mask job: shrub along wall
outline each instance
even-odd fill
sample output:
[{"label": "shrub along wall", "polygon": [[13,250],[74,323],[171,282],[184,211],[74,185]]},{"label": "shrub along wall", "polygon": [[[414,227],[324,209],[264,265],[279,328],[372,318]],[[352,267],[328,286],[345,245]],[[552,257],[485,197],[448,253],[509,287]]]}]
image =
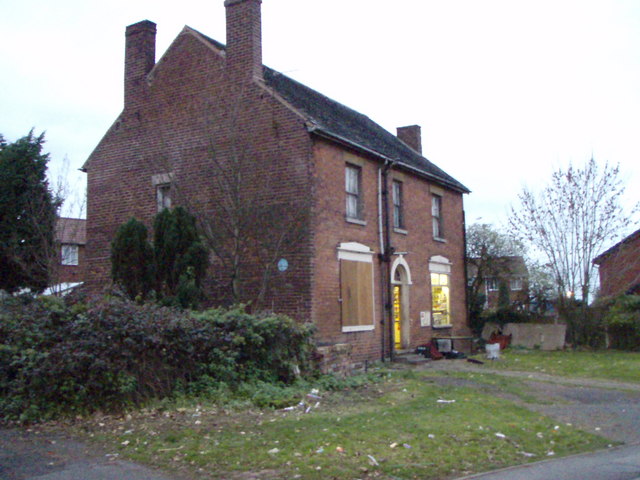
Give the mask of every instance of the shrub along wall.
[{"label": "shrub along wall", "polygon": [[117,410],[155,398],[166,397],[193,384],[215,385],[225,383],[231,385],[246,381],[293,382],[298,371],[310,372],[313,348],[311,328],[279,315],[255,316],[245,313],[242,308],[210,310],[197,314],[150,304],[140,305],[117,298],[99,298],[87,303],[68,304],[59,299],[43,297],[38,299],[7,299],[0,302],[0,416],[10,420],[30,421],[99,410]]}]

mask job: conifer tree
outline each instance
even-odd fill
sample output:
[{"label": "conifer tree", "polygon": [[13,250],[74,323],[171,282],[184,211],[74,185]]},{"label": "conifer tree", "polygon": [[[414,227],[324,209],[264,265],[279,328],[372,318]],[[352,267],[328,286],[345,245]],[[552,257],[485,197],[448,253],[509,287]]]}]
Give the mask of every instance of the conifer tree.
[{"label": "conifer tree", "polygon": [[148,240],[148,233],[146,225],[132,217],[128,222],[120,226],[112,243],[111,248],[112,278],[115,283],[121,286],[127,295],[132,299],[140,298],[145,299],[154,288],[154,276],[153,249]]},{"label": "conifer tree", "polygon": [[43,153],[44,133],[36,137],[31,130],[28,135],[12,143],[7,143],[0,134],[0,289],[13,293],[25,287],[35,292],[40,292],[48,286],[50,269],[54,252],[54,242],[56,214],[60,203],[51,192],[46,175],[49,154]]}]

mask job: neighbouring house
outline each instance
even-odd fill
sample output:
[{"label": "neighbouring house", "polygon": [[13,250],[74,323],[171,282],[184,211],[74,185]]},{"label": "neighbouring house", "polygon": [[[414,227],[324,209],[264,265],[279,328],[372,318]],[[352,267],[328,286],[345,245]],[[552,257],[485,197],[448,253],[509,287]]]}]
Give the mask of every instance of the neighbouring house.
[{"label": "neighbouring house", "polygon": [[52,285],[47,289],[45,293],[62,294],[83,282],[85,277],[86,261],[86,219],[59,217],[56,222],[55,235],[56,261],[51,276]]},{"label": "neighbouring house", "polygon": [[[252,299],[264,308],[316,324],[316,340],[326,357],[343,356],[352,367],[427,343],[434,335],[468,335],[465,290],[463,195],[470,190],[422,156],[420,126],[399,127],[396,137],[363,115],[261,64],[261,0],[226,0],[227,33],[226,46],[186,26],[156,64],[155,59],[156,24],[147,20],[126,27],[124,109],[84,164],[88,182],[87,234],[87,288],[97,292],[110,282],[110,244],[118,227],[133,216],[151,226],[154,215],[161,209],[181,204],[194,213],[213,247],[212,265],[205,285],[210,303],[223,304],[239,298]],[[255,241],[244,255],[227,256],[227,248],[245,239],[232,236],[243,228]]]},{"label": "neighbouring house", "polygon": [[[489,265],[484,265],[484,277],[478,280],[477,292],[485,297],[484,308],[495,308],[499,306],[500,292],[501,287],[508,294],[509,304],[520,309],[528,309],[529,301],[529,276],[526,264],[522,256],[505,256],[492,259]],[[476,280],[479,268],[479,259],[467,258],[467,267],[468,284],[471,286]]]},{"label": "neighbouring house", "polygon": [[640,228],[598,256],[593,261],[599,268],[600,290],[600,296],[605,297],[610,297],[625,294],[640,294]]}]

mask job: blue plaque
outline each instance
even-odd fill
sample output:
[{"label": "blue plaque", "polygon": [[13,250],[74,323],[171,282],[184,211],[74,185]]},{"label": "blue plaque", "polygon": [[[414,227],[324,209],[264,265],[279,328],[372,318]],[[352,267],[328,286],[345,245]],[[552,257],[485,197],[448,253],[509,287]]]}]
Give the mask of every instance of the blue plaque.
[{"label": "blue plaque", "polygon": [[283,258],[279,260],[277,266],[279,271],[282,272],[286,271],[287,270],[289,265],[287,260]]}]

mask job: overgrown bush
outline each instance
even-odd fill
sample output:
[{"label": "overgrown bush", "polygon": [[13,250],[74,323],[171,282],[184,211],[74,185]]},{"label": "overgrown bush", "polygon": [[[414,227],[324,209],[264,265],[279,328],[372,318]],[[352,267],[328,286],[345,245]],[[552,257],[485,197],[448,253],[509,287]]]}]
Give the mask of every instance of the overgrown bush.
[{"label": "overgrown bush", "polygon": [[567,326],[566,337],[566,342],[576,347],[601,348],[605,346],[605,326],[602,318],[603,314],[601,307],[586,305],[579,301],[573,300],[567,300],[563,303],[558,304],[558,312],[561,320],[565,322]]},{"label": "overgrown bush", "polygon": [[625,350],[640,350],[640,295],[622,295],[608,302],[604,316],[604,322],[608,330],[610,342],[610,347]]},{"label": "overgrown bush", "polygon": [[31,421],[98,410],[118,410],[156,398],[168,397],[178,390],[200,391],[226,384],[229,389],[242,382],[293,382],[298,368],[309,372],[312,349],[311,329],[283,316],[275,315],[259,317],[248,315],[240,308],[229,310],[216,309],[196,314],[155,305],[141,305],[115,298],[102,298],[86,304],[65,304],[62,300],[44,297],[37,299],[7,299],[0,304],[0,415],[6,419]]}]

